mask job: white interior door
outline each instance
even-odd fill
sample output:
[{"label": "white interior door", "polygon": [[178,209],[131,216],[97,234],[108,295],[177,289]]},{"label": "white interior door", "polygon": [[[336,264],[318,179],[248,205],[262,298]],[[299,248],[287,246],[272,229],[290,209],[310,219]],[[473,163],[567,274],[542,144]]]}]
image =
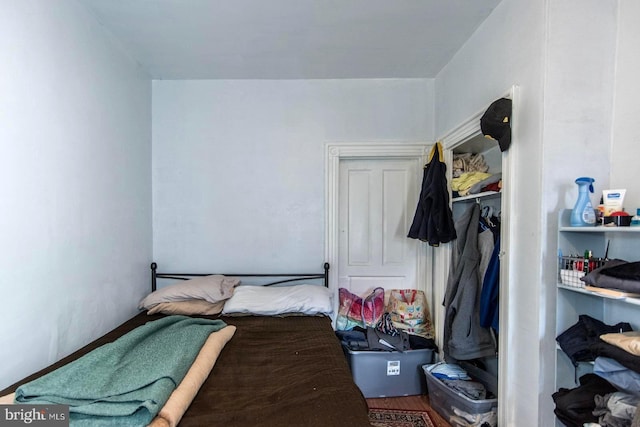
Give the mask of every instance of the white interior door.
[{"label": "white interior door", "polygon": [[409,158],[405,159],[341,159],[339,167],[338,224],[339,235],[338,242],[338,274],[339,286],[349,289],[353,293],[364,295],[379,286],[386,289],[397,288],[416,288],[418,269],[418,241],[406,237],[414,215],[418,198],[422,173],[421,159]]}]

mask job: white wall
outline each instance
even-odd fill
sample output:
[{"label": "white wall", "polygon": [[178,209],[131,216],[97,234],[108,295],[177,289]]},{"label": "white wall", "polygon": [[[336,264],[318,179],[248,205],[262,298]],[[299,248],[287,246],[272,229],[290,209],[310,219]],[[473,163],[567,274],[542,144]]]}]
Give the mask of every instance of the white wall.
[{"label": "white wall", "polygon": [[513,141],[507,155],[512,169],[511,182],[514,198],[509,212],[510,224],[508,315],[507,319],[508,351],[499,357],[507,359],[507,389],[499,396],[504,425],[554,425],[551,395],[554,390],[556,251],[557,212],[560,208],[572,208],[576,196],[574,180],[579,176],[594,176],[599,185],[607,185],[613,89],[613,68],[615,53],[616,1],[584,1],[548,0],[542,3],[523,0],[504,0],[436,79],[436,130],[440,136],[503,94],[512,85],[519,86],[513,121]]},{"label": "white wall", "polygon": [[104,33],[102,27],[74,0],[1,0],[0,5],[0,248],[0,288],[2,303],[0,320],[0,389],[66,355],[130,317],[136,310],[136,302],[148,289],[148,264],[151,259],[151,85],[149,79]]},{"label": "white wall", "polygon": [[509,351],[499,356],[511,366],[519,368],[508,374],[507,390],[501,390],[500,409],[503,414],[502,425],[511,426],[537,425],[538,409],[535,401],[536,389],[539,379],[538,356],[540,272],[541,234],[540,206],[541,202],[543,77],[544,71],[545,3],[526,0],[503,0],[490,16],[436,78],[436,127],[438,135],[442,135],[507,92],[513,84],[519,86],[519,101],[514,107],[512,143],[508,153],[513,171],[508,184],[513,190],[512,204],[518,208],[508,212],[511,228],[517,235],[516,239],[512,233],[509,242],[510,291],[508,297],[501,293],[501,298],[508,298],[508,316],[501,315],[501,322],[508,322],[508,328],[501,327],[501,334],[508,333]]},{"label": "white wall", "polygon": [[578,193],[575,178],[583,176],[593,177],[595,191],[591,198],[594,204],[598,203],[603,189],[609,188],[611,129],[613,105],[616,34],[617,0],[549,0],[547,32],[542,173],[542,208],[543,240],[541,258],[542,274],[540,304],[540,394],[539,401],[540,419],[551,425],[554,405],[551,395],[555,390],[555,369],[556,335],[555,320],[557,287],[557,223],[559,210],[574,207]]},{"label": "white wall", "polygon": [[320,272],[324,255],[324,155],[326,142],[429,141],[433,140],[433,80],[285,80],[153,81],[153,193],[154,257],[163,271],[174,269],[213,272],[257,272],[303,270]]},{"label": "white wall", "polygon": [[628,212],[633,214],[640,205],[640,185],[638,185],[638,152],[640,145],[640,85],[637,80],[640,75],[640,55],[638,55],[638,46],[640,46],[640,28],[638,24],[640,17],[640,2],[633,0],[619,0],[619,23],[615,86],[615,97],[613,127],[613,145],[611,153],[610,188],[627,188],[625,208]]}]

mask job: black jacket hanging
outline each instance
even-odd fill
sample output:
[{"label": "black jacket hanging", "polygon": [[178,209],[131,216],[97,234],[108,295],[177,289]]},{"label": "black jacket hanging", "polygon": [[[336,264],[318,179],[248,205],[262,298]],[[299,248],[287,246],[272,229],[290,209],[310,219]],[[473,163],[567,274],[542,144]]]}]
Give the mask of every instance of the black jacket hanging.
[{"label": "black jacket hanging", "polygon": [[446,177],[446,165],[443,160],[442,148],[440,142],[436,142],[429,155],[429,162],[425,165],[421,192],[413,221],[407,237],[425,241],[431,246],[437,246],[441,243],[450,242],[456,238],[456,234],[451,210],[449,204],[449,192]]}]

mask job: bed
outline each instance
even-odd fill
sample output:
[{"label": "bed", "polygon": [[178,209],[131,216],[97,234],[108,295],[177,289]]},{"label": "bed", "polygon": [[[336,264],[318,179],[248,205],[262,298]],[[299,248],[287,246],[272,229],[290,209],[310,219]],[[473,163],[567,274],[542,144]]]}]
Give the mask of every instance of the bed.
[{"label": "bed", "polygon": [[[235,329],[219,347],[214,362],[197,386],[193,396],[184,398],[178,414],[163,418],[156,416],[150,424],[156,426],[219,426],[370,426],[366,400],[353,381],[339,341],[334,333],[330,317],[321,314],[309,315],[304,309],[272,314],[262,312],[252,313],[248,311],[224,312],[217,314],[192,314],[189,318],[221,320],[228,326],[221,331]],[[220,276],[237,278],[241,285],[235,287],[235,294],[223,304],[229,307],[241,290],[263,292],[268,288],[281,293],[283,285],[293,293],[298,286],[313,286],[315,292],[328,286],[328,263],[321,274],[225,274]],[[153,321],[177,317],[174,313],[153,313],[149,310],[140,313],[110,332],[67,357],[0,392],[0,396],[7,396],[20,386],[70,363],[91,352]],[[158,280],[169,279],[191,281],[215,276],[208,274],[179,274],[158,272],[154,262],[151,266],[153,294],[160,291],[157,287]],[[246,286],[254,281],[261,286]]]}]

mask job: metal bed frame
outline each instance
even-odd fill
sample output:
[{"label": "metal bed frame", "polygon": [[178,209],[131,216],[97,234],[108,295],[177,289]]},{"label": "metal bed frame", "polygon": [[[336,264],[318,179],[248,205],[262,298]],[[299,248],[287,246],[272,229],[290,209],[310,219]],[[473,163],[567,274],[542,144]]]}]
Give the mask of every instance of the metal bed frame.
[{"label": "metal bed frame", "polygon": [[323,264],[324,273],[295,273],[279,274],[275,273],[265,274],[255,274],[243,273],[239,274],[213,273],[160,273],[157,271],[158,265],[153,261],[150,266],[152,276],[151,281],[152,292],[157,289],[157,279],[168,279],[187,280],[194,277],[208,276],[214,274],[219,274],[231,277],[246,277],[283,278],[262,284],[262,286],[269,286],[291,282],[316,279],[322,279],[324,286],[328,288],[329,270],[330,266],[328,262]]}]

